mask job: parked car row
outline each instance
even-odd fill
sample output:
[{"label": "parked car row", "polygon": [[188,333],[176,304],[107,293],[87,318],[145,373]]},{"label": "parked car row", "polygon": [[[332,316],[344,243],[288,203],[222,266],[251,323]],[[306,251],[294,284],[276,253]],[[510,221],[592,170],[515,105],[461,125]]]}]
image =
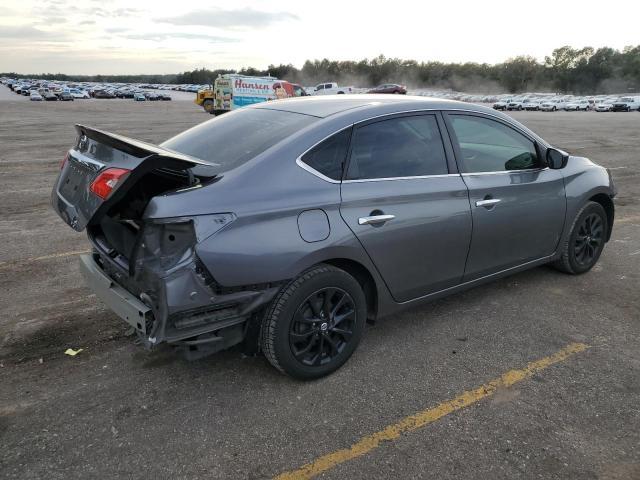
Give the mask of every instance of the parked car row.
[{"label": "parked car row", "polygon": [[640,111],[640,96],[631,96],[613,97],[609,96],[587,97],[559,96],[516,96],[499,98],[493,105],[494,110],[510,111],[514,110],[545,111],[556,111],[560,110],[569,111],[586,111],[593,110],[598,112],[619,111],[630,111],[635,110]]},{"label": "parked car row", "polygon": [[90,98],[88,92],[79,89],[53,86],[42,83],[35,83],[23,82],[21,83],[13,82],[6,85],[18,95],[27,96],[33,101],[72,101],[78,99]]},{"label": "parked car row", "polygon": [[96,98],[100,99],[129,98],[138,100],[161,101],[173,100],[169,94],[161,91],[154,92],[141,90],[147,86],[131,84],[99,84],[87,82],[81,83],[64,83],[41,80],[30,80],[2,78],[0,83],[4,84],[17,94],[30,97],[31,101],[72,101],[76,99],[85,99]]}]

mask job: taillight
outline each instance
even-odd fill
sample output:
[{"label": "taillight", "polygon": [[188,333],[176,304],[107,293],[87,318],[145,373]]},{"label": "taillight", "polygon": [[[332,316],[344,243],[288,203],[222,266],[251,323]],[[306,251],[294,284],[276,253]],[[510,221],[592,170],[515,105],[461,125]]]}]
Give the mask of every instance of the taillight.
[{"label": "taillight", "polygon": [[64,167],[67,161],[69,156],[69,152],[67,152],[64,157],[62,161],[61,160],[59,167],[61,171]]},{"label": "taillight", "polygon": [[98,177],[94,180],[90,186],[90,191],[92,192],[104,200],[108,198],[118,186],[122,184],[129,174],[131,170],[118,168],[108,168],[98,175]]}]

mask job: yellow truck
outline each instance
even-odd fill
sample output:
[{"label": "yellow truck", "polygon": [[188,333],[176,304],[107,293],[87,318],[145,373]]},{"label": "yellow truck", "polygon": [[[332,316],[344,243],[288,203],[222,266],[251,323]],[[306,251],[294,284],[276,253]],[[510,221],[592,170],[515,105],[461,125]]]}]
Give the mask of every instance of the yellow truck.
[{"label": "yellow truck", "polygon": [[213,89],[198,90],[194,102],[207,112],[216,115],[247,105],[284,98],[303,96],[307,95],[302,86],[272,77],[251,77],[234,74],[220,75],[214,82]]}]

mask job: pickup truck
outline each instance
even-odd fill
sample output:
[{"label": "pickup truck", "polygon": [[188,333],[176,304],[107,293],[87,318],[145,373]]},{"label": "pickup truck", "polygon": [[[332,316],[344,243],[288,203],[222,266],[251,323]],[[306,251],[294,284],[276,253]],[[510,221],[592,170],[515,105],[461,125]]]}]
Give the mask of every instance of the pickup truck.
[{"label": "pickup truck", "polygon": [[344,94],[348,94],[353,93],[353,87],[339,87],[337,83],[332,82],[330,83],[323,83],[316,85],[315,89],[313,90],[312,95],[321,95]]}]

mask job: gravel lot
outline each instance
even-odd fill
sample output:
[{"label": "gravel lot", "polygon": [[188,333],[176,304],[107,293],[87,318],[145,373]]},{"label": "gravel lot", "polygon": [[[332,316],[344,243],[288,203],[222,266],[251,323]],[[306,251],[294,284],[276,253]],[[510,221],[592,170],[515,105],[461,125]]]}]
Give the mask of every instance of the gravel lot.
[{"label": "gravel lot", "polygon": [[[357,353],[342,369],[328,378],[309,383],[296,382],[276,372],[262,357],[246,358],[234,349],[191,364],[163,349],[149,353],[134,345],[123,322],[112,314],[83,286],[75,254],[89,248],[85,235],[72,232],[49,208],[50,190],[62,158],[75,138],[73,123],[83,123],[156,143],[210,117],[180,94],[173,102],[134,102],[130,100],[98,100],[32,103],[0,86],[0,408],[0,478],[228,478],[249,479],[270,478],[352,444],[416,412],[428,409],[537,359],[553,354],[571,342],[582,342],[592,347],[481,401],[326,471],[318,478],[509,478],[640,479],[640,113],[514,112],[513,116],[559,147],[611,167],[619,189],[614,234],[596,268],[585,276],[571,277],[543,267],[459,294],[369,326]],[[85,349],[74,358],[63,354],[68,347]]]}]

